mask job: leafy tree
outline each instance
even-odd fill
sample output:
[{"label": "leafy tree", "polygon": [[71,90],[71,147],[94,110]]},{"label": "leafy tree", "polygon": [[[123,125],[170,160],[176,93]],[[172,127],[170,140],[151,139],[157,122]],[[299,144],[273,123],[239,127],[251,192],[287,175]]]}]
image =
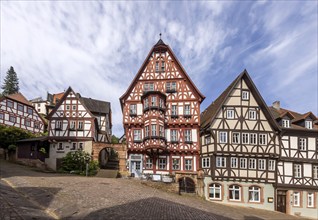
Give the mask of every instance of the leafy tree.
[{"label": "leafy tree", "polygon": [[119,138],[114,135],[112,135],[111,142],[113,144],[118,144],[119,142]]},{"label": "leafy tree", "polygon": [[23,139],[32,138],[30,137],[35,137],[35,135],[29,132],[19,128],[11,126],[6,126],[0,125],[0,147],[7,149],[11,145],[16,145],[17,141]]},{"label": "leafy tree", "polygon": [[16,72],[15,72],[13,67],[11,66],[7,72],[7,74],[4,80],[4,84],[3,85],[1,88],[3,89],[3,95],[8,95],[13,94],[19,92],[19,81]]}]

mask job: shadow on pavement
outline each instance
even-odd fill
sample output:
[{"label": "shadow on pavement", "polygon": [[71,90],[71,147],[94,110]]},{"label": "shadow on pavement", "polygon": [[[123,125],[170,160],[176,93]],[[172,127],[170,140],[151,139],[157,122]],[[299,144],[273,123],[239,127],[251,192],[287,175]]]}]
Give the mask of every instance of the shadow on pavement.
[{"label": "shadow on pavement", "polygon": [[231,218],[225,217],[201,210],[159,198],[155,197],[140,200],[112,207],[99,210],[91,213],[83,218],[86,219],[149,219],[202,219],[206,220],[210,219],[215,220],[228,220]]}]

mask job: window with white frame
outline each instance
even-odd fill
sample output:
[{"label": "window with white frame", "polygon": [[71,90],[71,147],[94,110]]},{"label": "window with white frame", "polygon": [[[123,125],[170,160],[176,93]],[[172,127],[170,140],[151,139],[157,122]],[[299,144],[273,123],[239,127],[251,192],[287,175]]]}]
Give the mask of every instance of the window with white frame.
[{"label": "window with white frame", "polygon": [[185,159],[185,170],[192,170],[192,159]]},{"label": "window with white frame", "polygon": [[180,159],[178,158],[173,158],[172,161],[172,169],[175,170],[180,170]]},{"label": "window with white frame", "polygon": [[70,150],[76,150],[77,143],[75,141],[74,143],[73,141],[72,146]]},{"label": "window with white frame", "polygon": [[300,206],[300,192],[293,192],[293,206]]},{"label": "window with white frame", "polygon": [[71,130],[75,130],[76,126],[76,121],[70,121],[70,128]]},{"label": "window with white frame", "polygon": [[288,119],[282,119],[282,127],[289,128],[290,126],[290,120]]},{"label": "window with white frame", "polygon": [[240,133],[236,132],[233,132],[232,135],[232,143],[235,144],[239,144],[240,142]]},{"label": "window with white frame", "polygon": [[83,121],[79,121],[78,124],[78,130],[83,130],[84,126],[84,122]]},{"label": "window with white frame", "polygon": [[167,82],[166,84],[166,88],[167,92],[172,91],[176,91],[176,82]]},{"label": "window with white frame", "polygon": [[29,120],[25,120],[25,125],[28,127],[32,126],[31,125],[31,121]]},{"label": "window with white frame", "polygon": [[15,123],[16,121],[16,117],[14,115],[10,115],[9,117],[9,121]]},{"label": "window with white frame", "polygon": [[219,132],[219,142],[222,143],[227,143],[227,132]]},{"label": "window with white frame", "polygon": [[147,91],[145,92],[150,91],[154,91],[154,83],[145,83],[144,86],[144,91]]},{"label": "window with white frame", "polygon": [[261,170],[265,170],[266,168],[266,160],[264,159],[258,159],[258,169]]},{"label": "window with white frame", "polygon": [[260,187],[254,186],[250,187],[249,188],[249,202],[260,202]]},{"label": "window with white frame", "polygon": [[316,195],[312,192],[308,192],[307,197],[307,207],[311,207],[310,208],[314,207],[314,202],[315,200],[314,195]]},{"label": "window with white frame", "polygon": [[191,134],[191,130],[187,129],[184,131],[185,141],[186,142],[191,142],[192,141]]},{"label": "window with white frame", "polygon": [[249,169],[256,169],[256,159],[254,158],[250,158],[249,161]]},{"label": "window with white frame", "polygon": [[297,178],[301,178],[302,176],[302,168],[301,164],[294,164],[294,177]]},{"label": "window with white frame", "polygon": [[141,130],[139,129],[135,129],[134,132],[134,141],[141,141]]},{"label": "window with white frame", "polygon": [[298,145],[300,151],[306,151],[306,147],[307,149],[306,144],[306,138],[299,138]]},{"label": "window with white frame", "polygon": [[190,109],[190,105],[185,105],[184,108],[184,115],[189,116],[187,115],[191,115]]},{"label": "window with white frame", "polygon": [[159,61],[156,61],[155,66],[155,71],[158,72],[159,72]]},{"label": "window with white frame", "polygon": [[130,115],[136,115],[137,113],[137,105],[135,104],[130,104],[130,110],[129,108],[130,113],[129,111]]},{"label": "window with white frame", "polygon": [[210,144],[211,142],[211,136],[205,136],[205,144]]},{"label": "window with white frame", "polygon": [[221,192],[222,188],[220,184],[213,183],[209,185],[209,198],[212,199],[221,199],[222,192],[221,194]]},{"label": "window with white frame", "polygon": [[313,124],[311,120],[305,120],[305,128],[310,129],[314,128],[313,127]]},{"label": "window with white frame", "polygon": [[171,141],[173,142],[177,142],[178,141],[178,137],[177,130],[171,130]]},{"label": "window with white frame", "polygon": [[66,105],[66,110],[70,110],[70,105]]},{"label": "window with white frame", "polygon": [[159,158],[159,165],[158,163],[159,167],[160,170],[165,170],[166,168],[166,159],[164,158]]},{"label": "window with white frame", "polygon": [[269,171],[274,171],[275,169],[275,160],[269,160],[268,163],[268,167]]},{"label": "window with white frame", "polygon": [[162,98],[159,98],[159,106],[160,108],[164,108],[164,102]]},{"label": "window with white frame", "polygon": [[31,115],[33,114],[33,109],[32,108],[28,108],[27,110],[28,114],[32,114]]},{"label": "window with white frame", "polygon": [[24,111],[24,106],[22,104],[18,104],[18,111],[24,112],[22,111]]},{"label": "window with white frame", "polygon": [[230,200],[239,201],[241,200],[241,187],[237,185],[231,185],[229,188],[229,198]]},{"label": "window with white frame", "polygon": [[216,167],[226,167],[226,158],[224,157],[217,156],[216,159]]},{"label": "window with white frame", "polygon": [[159,135],[160,137],[164,137],[164,128],[161,124],[159,127]]},{"label": "window with white frame", "polygon": [[146,158],[146,169],[152,169],[153,167],[153,159],[151,158]]},{"label": "window with white frame", "polygon": [[249,134],[247,133],[242,133],[242,144],[249,144]]},{"label": "window with white frame", "polygon": [[156,96],[152,96],[151,99],[151,106],[155,107],[156,105],[157,107],[157,97]]},{"label": "window with white frame", "polygon": [[205,157],[203,158],[202,159],[202,168],[210,168],[210,157]]},{"label": "window with white frame", "polygon": [[152,124],[151,127],[151,136],[157,136],[157,128],[156,124]]},{"label": "window with white frame", "polygon": [[248,115],[249,115],[249,119],[252,120],[256,120],[257,118],[256,110],[252,109],[250,109]]},{"label": "window with white frame", "polygon": [[266,145],[267,143],[267,135],[265,134],[259,134],[259,144],[262,145]]},{"label": "window with white frame", "polygon": [[257,144],[257,134],[253,133],[251,133],[250,136],[250,144]]},{"label": "window with white frame", "polygon": [[0,113],[0,119],[4,119],[4,114],[2,113]]},{"label": "window with white frame", "polygon": [[149,137],[149,126],[145,126],[145,137]]},{"label": "window with white frame", "polygon": [[76,105],[72,105],[72,110],[76,110]]},{"label": "window with white frame", "polygon": [[238,168],[238,158],[236,157],[231,157],[231,168]]},{"label": "window with white frame", "polygon": [[247,168],[247,158],[240,158],[240,168],[245,169]]},{"label": "window with white frame", "polygon": [[147,109],[149,106],[149,102],[147,97],[144,101],[144,109]]},{"label": "window with white frame", "polygon": [[312,166],[313,172],[313,179],[318,179],[318,165],[314,165]]},{"label": "window with white frame", "polygon": [[177,116],[177,114],[178,116],[177,105],[172,105],[171,108],[171,115],[173,116]]},{"label": "window with white frame", "polygon": [[161,61],[161,71],[165,71],[165,62],[163,61]]},{"label": "window with white frame", "polygon": [[242,100],[249,100],[249,91],[242,91]]},{"label": "window with white frame", "polygon": [[63,143],[58,143],[57,151],[58,150],[59,151],[64,150],[64,148]]},{"label": "window with white frame", "polygon": [[234,109],[229,109],[226,111],[227,119],[234,119],[235,118],[234,113]]},{"label": "window with white frame", "polygon": [[62,129],[62,121],[56,121],[55,128],[56,129]]},{"label": "window with white frame", "polygon": [[8,100],[7,101],[7,107],[12,108],[13,108],[13,102]]}]

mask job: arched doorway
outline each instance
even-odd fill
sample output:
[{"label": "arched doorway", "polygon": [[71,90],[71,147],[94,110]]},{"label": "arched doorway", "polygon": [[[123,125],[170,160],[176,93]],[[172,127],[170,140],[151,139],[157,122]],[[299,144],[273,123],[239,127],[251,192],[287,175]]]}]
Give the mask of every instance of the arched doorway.
[{"label": "arched doorway", "polygon": [[110,147],[105,147],[107,148],[103,148],[99,153],[99,159],[98,157],[99,162],[99,165],[101,169],[119,170],[119,163],[118,152],[112,148]]},{"label": "arched doorway", "polygon": [[193,180],[189,177],[181,177],[181,179],[180,177],[178,181],[179,183],[179,192],[194,193],[195,193],[195,184]]}]

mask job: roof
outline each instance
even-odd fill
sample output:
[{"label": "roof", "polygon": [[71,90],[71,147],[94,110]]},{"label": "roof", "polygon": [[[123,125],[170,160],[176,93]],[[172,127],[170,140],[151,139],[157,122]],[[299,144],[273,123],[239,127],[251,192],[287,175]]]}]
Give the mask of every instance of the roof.
[{"label": "roof", "polygon": [[5,97],[12,100],[16,101],[29,106],[32,106],[32,102],[31,104],[21,93],[17,93],[13,94],[4,96]]},{"label": "roof", "polygon": [[81,97],[80,99],[87,108],[93,113],[103,113],[107,114],[110,113],[110,102],[103,101],[89,98]]},{"label": "roof", "polygon": [[123,108],[123,102],[130,93],[132,91],[133,87],[137,82],[140,76],[145,68],[147,64],[149,59],[154,51],[159,50],[166,50],[168,51],[175,62],[177,66],[179,66],[184,74],[185,78],[190,82],[190,84],[199,96],[201,100],[199,101],[202,102],[205,98],[205,97],[198,89],[188,75],[182,66],[180,62],[175,55],[172,50],[168,45],[164,43],[162,39],[159,39],[159,40],[152,48],[148,54],[142,65],[134,78],[130,85],[126,91],[120,98],[121,107]]},{"label": "roof", "polygon": [[246,84],[255,98],[258,104],[263,111],[263,112],[273,129],[279,130],[279,128],[276,122],[270,112],[266,104],[256,87],[249,75],[246,69],[244,69],[244,71],[238,75],[238,76],[222,93],[217,99],[213,102],[202,112],[200,116],[201,118],[201,128],[206,128],[211,125],[212,122],[224,104],[224,103],[234,88],[237,83],[242,79],[244,79]]},{"label": "roof", "polygon": [[19,140],[16,142],[26,142],[41,141],[39,142],[44,141],[48,140],[48,136],[43,136],[39,137],[31,138]]}]

